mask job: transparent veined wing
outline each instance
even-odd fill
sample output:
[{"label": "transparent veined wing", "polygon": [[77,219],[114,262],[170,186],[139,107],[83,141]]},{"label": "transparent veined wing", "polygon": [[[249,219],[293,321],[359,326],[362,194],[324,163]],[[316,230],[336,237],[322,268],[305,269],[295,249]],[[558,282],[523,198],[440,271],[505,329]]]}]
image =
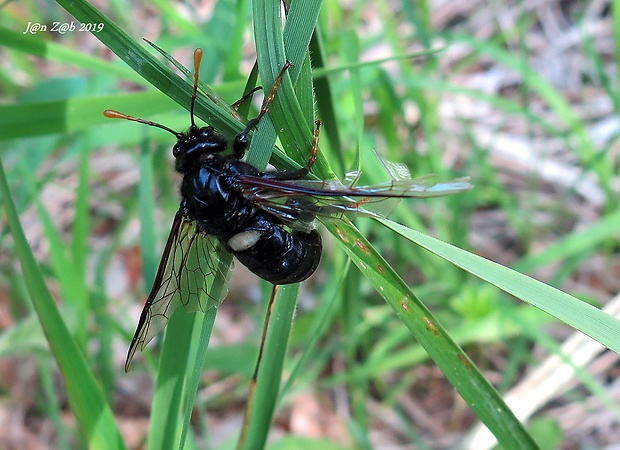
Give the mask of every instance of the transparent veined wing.
[{"label": "transparent veined wing", "polygon": [[472,188],[469,177],[465,177],[439,183],[434,182],[434,177],[430,175],[418,178],[411,178],[408,169],[403,164],[396,164],[380,159],[391,180],[379,184],[366,186],[355,186],[360,174],[358,172],[347,174],[345,184],[337,180],[306,180],[286,179],[282,177],[243,175],[238,176],[241,189],[247,199],[256,203],[262,209],[277,216],[285,223],[293,228],[307,230],[314,228],[313,219],[332,220],[359,215],[374,217],[385,217],[395,206],[400,198],[428,198],[448,195],[466,191]]},{"label": "transparent veined wing", "polygon": [[[172,313],[181,303],[188,311],[205,310],[219,302],[222,298],[214,299],[208,293],[207,276],[216,275],[227,281],[229,274],[218,273],[217,264],[214,258],[217,254],[217,246],[211,238],[198,230],[195,223],[186,218],[179,209],[176,215],[159,265],[153,286],[143,309],[133,338],[129,348],[124,371],[129,370],[133,358],[137,350],[142,350],[158,333],[164,329]],[[221,297],[225,296],[227,290],[224,290]]]}]

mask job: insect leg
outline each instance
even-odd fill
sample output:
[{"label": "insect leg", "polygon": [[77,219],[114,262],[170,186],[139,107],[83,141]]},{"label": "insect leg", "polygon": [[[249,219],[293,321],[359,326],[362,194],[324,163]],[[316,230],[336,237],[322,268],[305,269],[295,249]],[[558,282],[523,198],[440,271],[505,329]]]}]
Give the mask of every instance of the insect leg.
[{"label": "insect leg", "polygon": [[252,97],[255,92],[263,89],[262,86],[257,86],[251,90],[246,94],[234,103],[231,105],[233,109],[237,110],[237,109],[241,104],[247,100]]},{"label": "insect leg", "polygon": [[305,166],[300,169],[295,170],[268,172],[264,173],[262,177],[277,180],[294,180],[303,179],[310,171],[316,160],[318,153],[318,147],[321,121],[316,119],[315,123],[316,127],[315,129],[312,149],[310,158],[308,160]]},{"label": "insect leg", "polygon": [[314,134],[313,145],[311,152],[311,155],[305,167],[301,170],[306,172],[306,174],[309,173],[316,160],[318,152],[318,148],[320,129],[322,122],[316,119],[315,124],[316,125]]},{"label": "insect leg", "polygon": [[263,116],[268,112],[269,106],[274,99],[278,87],[282,80],[287,69],[293,66],[292,62],[287,61],[280,72],[276,79],[268,97],[265,100],[262,108],[258,116],[247,123],[246,128],[239,133],[235,138],[233,145],[233,155],[237,158],[241,159],[243,157],[248,145],[247,136],[252,129],[256,127]]}]

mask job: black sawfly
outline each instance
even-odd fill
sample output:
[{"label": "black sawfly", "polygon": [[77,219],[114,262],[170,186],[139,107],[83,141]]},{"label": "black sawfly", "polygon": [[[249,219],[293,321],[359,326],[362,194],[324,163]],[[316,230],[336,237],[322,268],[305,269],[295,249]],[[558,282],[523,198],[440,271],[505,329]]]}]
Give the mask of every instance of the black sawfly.
[{"label": "black sawfly", "polygon": [[[194,54],[194,79],[190,110],[191,125],[186,132],[177,132],[163,125],[110,110],[104,112],[105,117],[124,119],[163,129],[176,136],[177,141],[172,149],[176,170],[182,175],[180,208],[176,214],[157,272],[154,284],[143,309],[127,355],[125,370],[128,371],[136,350],[143,350],[147,343],[164,328],[171,314],[178,305],[198,304],[201,293],[188,290],[190,277],[206,277],[216,273],[215,256],[217,252],[215,241],[256,275],[276,286],[300,282],[313,274],[319,263],[322,251],[321,237],[315,228],[315,220],[333,220],[351,215],[384,216],[368,206],[389,198],[417,198],[441,196],[468,190],[472,187],[466,177],[435,185],[426,178],[412,179],[405,166],[380,160],[391,177],[389,182],[371,186],[353,186],[360,173],[348,174],[346,184],[336,180],[305,180],[317,156],[320,122],[317,120],[311,155],[305,166],[298,170],[262,172],[242,160],[249,144],[248,136],[267,112],[279,85],[292,63],[287,62],[279,74],[257,117],[249,121],[244,129],[234,137],[230,155],[221,154],[229,147],[228,139],[211,126],[197,127],[194,115],[202,50],[197,48]],[[188,267],[190,257],[195,257],[193,265]]]}]

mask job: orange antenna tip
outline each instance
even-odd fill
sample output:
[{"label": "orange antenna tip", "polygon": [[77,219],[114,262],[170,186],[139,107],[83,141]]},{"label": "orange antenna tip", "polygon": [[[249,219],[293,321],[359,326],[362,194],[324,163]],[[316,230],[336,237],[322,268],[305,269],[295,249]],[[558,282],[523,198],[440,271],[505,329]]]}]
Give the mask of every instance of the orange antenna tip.
[{"label": "orange antenna tip", "polygon": [[196,48],[194,52],[194,65],[196,69],[200,66],[200,63],[203,56],[203,50],[200,48]]},{"label": "orange antenna tip", "polygon": [[162,129],[169,132],[173,134],[179,138],[182,134],[171,129],[163,125],[150,121],[144,119],[138,118],[121,113],[115,110],[108,109],[103,112],[103,114],[105,117],[113,119],[123,119],[131,121],[137,122]]},{"label": "orange antenna tip", "polygon": [[201,62],[203,56],[203,52],[201,48],[196,48],[194,52],[194,89],[196,89],[198,83],[198,79]]},{"label": "orange antenna tip", "polygon": [[128,117],[128,116],[115,110],[106,109],[103,113],[104,116],[108,118],[125,119],[129,118]]},{"label": "orange antenna tip", "polygon": [[192,130],[196,128],[194,114],[194,110],[197,94],[199,75],[200,64],[202,59],[203,53],[202,48],[196,48],[194,52],[194,77],[193,90],[190,108],[191,126]]}]

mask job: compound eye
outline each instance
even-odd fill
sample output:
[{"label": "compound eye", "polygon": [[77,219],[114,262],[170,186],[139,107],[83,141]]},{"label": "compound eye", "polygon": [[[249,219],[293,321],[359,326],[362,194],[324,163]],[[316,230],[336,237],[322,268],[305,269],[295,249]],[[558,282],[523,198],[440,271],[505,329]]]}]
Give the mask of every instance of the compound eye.
[{"label": "compound eye", "polygon": [[180,154],[180,145],[181,144],[177,143],[173,146],[172,153],[175,158]]}]

